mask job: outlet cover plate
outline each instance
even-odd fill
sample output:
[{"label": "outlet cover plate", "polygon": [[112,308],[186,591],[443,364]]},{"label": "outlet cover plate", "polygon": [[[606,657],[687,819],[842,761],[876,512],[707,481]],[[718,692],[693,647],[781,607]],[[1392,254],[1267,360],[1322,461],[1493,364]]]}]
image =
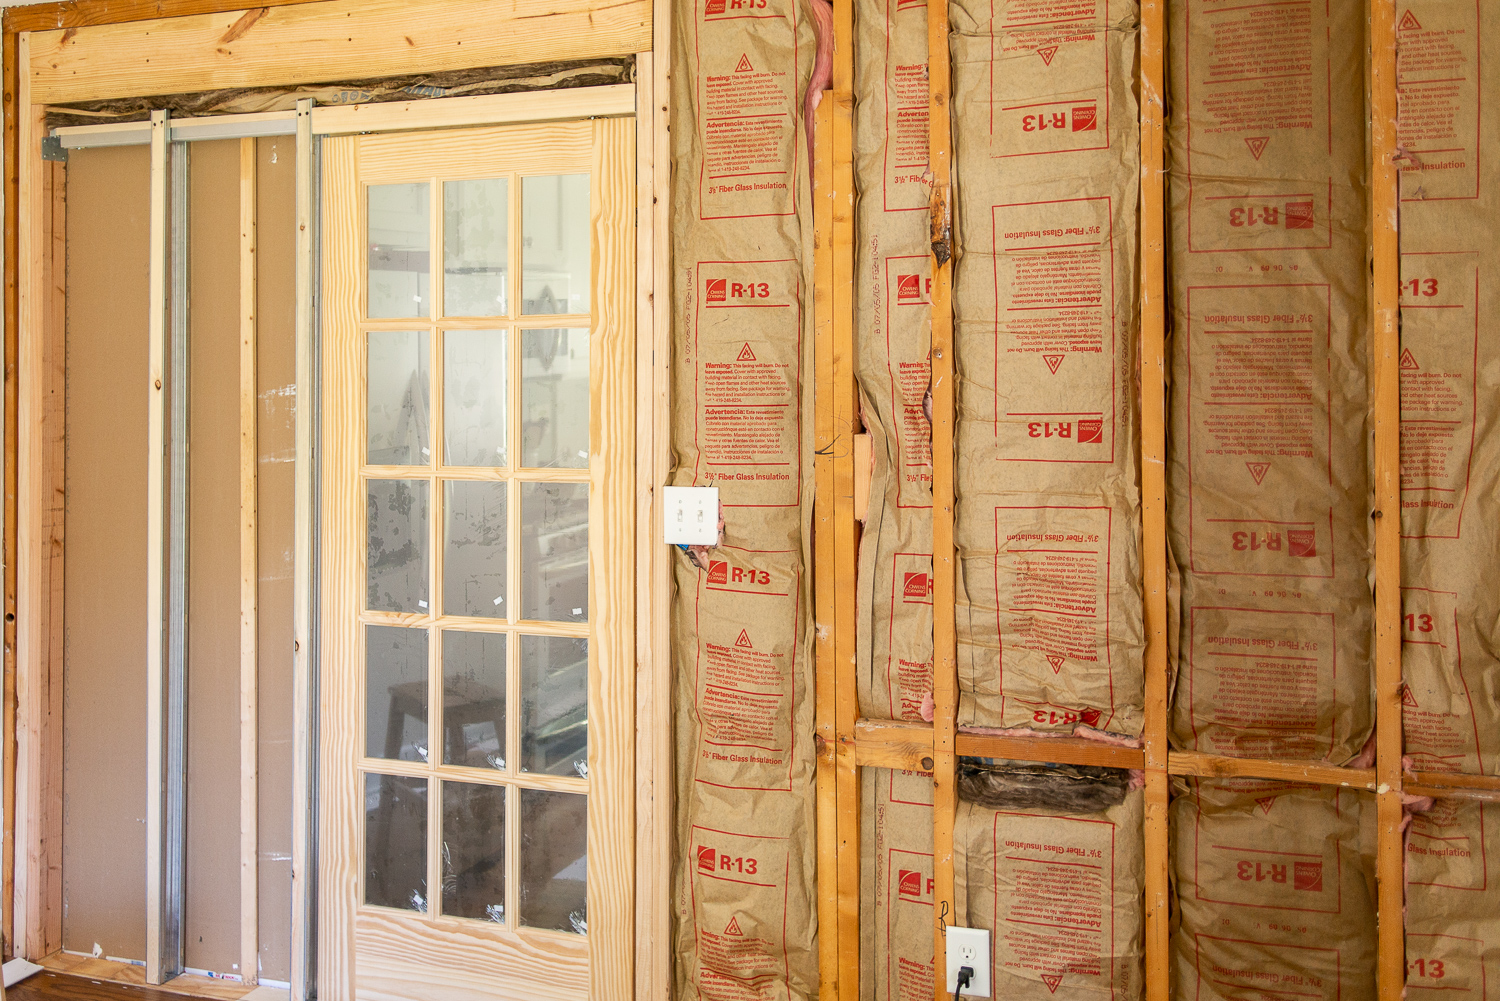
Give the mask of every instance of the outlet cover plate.
[{"label": "outlet cover plate", "polygon": [[717,487],[669,487],[663,487],[664,541],[669,544],[715,546],[718,542],[719,492]]},{"label": "outlet cover plate", "polygon": [[961,996],[980,997],[989,997],[991,993],[990,982],[990,930],[949,926],[946,931],[947,977],[947,991],[951,992],[957,989],[958,970],[963,966],[969,966],[975,971],[970,984],[961,990]]}]

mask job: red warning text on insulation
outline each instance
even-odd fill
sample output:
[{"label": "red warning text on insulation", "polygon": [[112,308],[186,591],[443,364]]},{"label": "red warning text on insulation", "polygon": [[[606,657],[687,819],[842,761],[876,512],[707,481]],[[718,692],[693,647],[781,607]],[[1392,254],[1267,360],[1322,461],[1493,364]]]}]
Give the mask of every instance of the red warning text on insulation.
[{"label": "red warning text on insulation", "polygon": [[1482,81],[1480,51],[1480,0],[1469,3],[1422,1],[1398,4],[1396,32],[1399,164],[1402,200],[1441,200],[1478,198],[1480,179],[1480,89]]},{"label": "red warning text on insulation", "polygon": [[699,218],[712,219],[791,215],[796,212],[795,181],[799,156],[797,74],[798,45],[795,6],[790,0],[695,0],[698,122],[701,157],[699,184]]},{"label": "red warning text on insulation", "polygon": [[697,988],[704,1001],[783,1001],[788,998],[789,968],[786,954],[787,896],[790,873],[790,856],[786,838],[743,834],[694,825],[689,845],[691,904],[700,967]]},{"label": "red warning text on insulation", "polygon": [[696,370],[695,401],[697,452],[694,483],[720,487],[725,506],[794,507],[799,503],[801,482],[800,405],[802,321],[800,299],[800,264],[790,260],[702,263],[698,264],[693,355]]},{"label": "red warning text on insulation", "polygon": [[994,907],[991,926],[994,930],[995,968],[1029,980],[1042,980],[1055,992],[1060,985],[1096,991],[1112,989],[1114,940],[1115,824],[1111,821],[1001,811],[995,814],[992,838],[994,866]]},{"label": "red warning text on insulation", "polygon": [[1479,739],[1471,692],[1483,691],[1481,679],[1476,678],[1474,690],[1463,671],[1462,649],[1458,639],[1457,595],[1452,592],[1405,586],[1402,590],[1402,713],[1405,754],[1413,760],[1416,771],[1477,773],[1483,771],[1478,753]]},{"label": "red warning text on insulation", "polygon": [[888,629],[889,662],[887,672],[888,702],[895,719],[921,721],[923,705],[932,698],[932,642],[931,637],[933,598],[932,559],[930,554],[896,553],[892,555],[893,582]]},{"label": "red warning text on insulation", "polygon": [[991,41],[989,126],[991,155],[1000,158],[1103,149],[1109,146],[1109,48],[1110,0],[1069,0],[1062,2],[1013,0],[995,15],[997,22]]},{"label": "red warning text on insulation", "polygon": [[1112,514],[1108,507],[1027,506],[995,508],[997,625],[1000,649],[999,666],[1001,696],[1027,696],[1050,689],[1076,692],[1078,678],[1099,677],[1112,692],[1112,661],[1109,640],[1110,613],[1109,596]]},{"label": "red warning text on insulation", "polygon": [[1414,253],[1401,256],[1401,352],[1399,360],[1401,411],[1401,486],[1402,536],[1418,538],[1460,538],[1475,442],[1478,366],[1480,273],[1472,253]]},{"label": "red warning text on insulation", "polygon": [[997,456],[1002,461],[1085,463],[1114,461],[1116,437],[1115,301],[1111,198],[1101,197],[1000,205],[992,208],[996,300],[994,421]]},{"label": "red warning text on insulation", "polygon": [[888,212],[927,211],[930,191],[927,177],[929,156],[929,98],[927,32],[927,5],[925,0],[885,0],[886,40],[884,63],[886,93],[882,188],[883,209]]},{"label": "red warning text on insulation", "polygon": [[1331,173],[1309,174],[1308,164],[1328,164],[1334,150],[1328,38],[1332,23],[1323,3],[1295,2],[1253,4],[1196,2],[1187,5],[1186,98],[1189,250],[1195,252],[1259,249],[1311,249],[1331,247],[1334,182]]},{"label": "red warning text on insulation", "polygon": [[933,923],[934,890],[933,857],[931,853],[890,848],[885,852],[885,925],[876,932],[885,937],[885,975],[887,989],[884,996],[892,1001],[929,1001],[933,997],[931,931]]},{"label": "red warning text on insulation", "polygon": [[1190,326],[1188,452],[1190,569],[1197,573],[1298,578],[1331,578],[1337,566],[1331,540],[1335,488],[1332,479],[1332,386],[1328,360],[1332,333],[1329,286],[1320,284],[1189,287],[1187,302]]},{"label": "red warning text on insulation", "polygon": [[1292,945],[1282,942],[1218,936],[1196,933],[1192,937],[1193,962],[1197,972],[1196,997],[1285,999],[1291,1001],[1339,1001],[1342,968],[1339,948]]},{"label": "red warning text on insulation", "polygon": [[1179,834],[1193,838],[1193,894],[1199,900],[1259,909],[1275,909],[1291,912],[1337,914],[1341,909],[1341,839],[1350,836],[1357,821],[1344,816],[1337,792],[1265,784],[1237,807],[1221,806],[1207,808],[1197,800],[1192,831]]},{"label": "red warning text on insulation", "polygon": [[[700,575],[693,611],[697,643],[695,655],[695,711],[699,728],[694,780],[704,784],[734,789],[789,790],[796,738],[792,724],[799,596],[798,575],[784,568],[795,553],[755,553],[726,546],[714,550],[708,571]],[[725,586],[736,568],[747,569],[765,583],[763,592],[750,586]]]},{"label": "red warning text on insulation", "polygon": [[1209,752],[1242,757],[1320,758],[1327,746],[1337,710],[1335,615],[1330,613],[1196,605],[1190,609],[1186,684],[1195,748]]},{"label": "red warning text on insulation", "polygon": [[895,255],[884,258],[884,284],[876,290],[875,309],[879,323],[882,298],[891,406],[897,461],[898,507],[930,507],[932,468],[931,426],[927,418],[926,401],[931,376],[930,339],[931,280],[930,255]]},{"label": "red warning text on insulation", "polygon": [[1408,885],[1424,886],[1471,891],[1488,889],[1487,845],[1482,823],[1483,811],[1495,807],[1449,799],[1438,799],[1431,810],[1413,816],[1406,852]]}]

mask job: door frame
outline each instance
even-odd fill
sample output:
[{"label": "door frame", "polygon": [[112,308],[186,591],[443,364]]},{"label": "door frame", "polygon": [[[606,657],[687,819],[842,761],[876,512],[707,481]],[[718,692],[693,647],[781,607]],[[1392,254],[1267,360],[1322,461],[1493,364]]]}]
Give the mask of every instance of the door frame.
[{"label": "door frame", "polygon": [[[105,95],[110,77],[132,62],[141,40],[166,26],[191,25],[206,38],[223,34],[222,20],[247,30],[260,15],[231,0],[80,0],[6,9],[3,34],[5,187],[5,362],[14,376],[5,383],[5,514],[4,857],[0,861],[0,928],[7,954],[41,960],[60,943],[50,931],[61,915],[61,834],[47,820],[61,805],[60,657],[49,654],[48,641],[61,624],[49,613],[48,580],[52,426],[61,416],[48,410],[48,369],[43,359],[62,331],[61,297],[49,294],[41,249],[54,244],[49,173],[35,153],[42,137],[42,94],[34,94],[30,72],[43,57],[31,42],[93,44],[94,65],[80,74],[91,81],[84,97]],[[634,997],[666,999],[671,989],[669,880],[672,839],[668,554],[660,536],[659,489],[670,467],[668,424],[670,317],[668,154],[670,10],[663,4],[632,0],[605,19],[590,18],[587,0],[572,5],[585,26],[536,34],[535,10],[507,10],[461,0],[435,0],[368,23],[356,21],[351,43],[378,50],[391,73],[444,69],[454,58],[437,50],[452,42],[412,47],[407,35],[465,29],[464,66],[517,62],[516,38],[524,37],[526,61],[635,55],[636,217],[635,387],[636,449],[634,532],[636,675],[634,846]],[[238,51],[233,65],[221,70],[223,86],[266,85],[342,76],[341,70],[291,64],[272,48]],[[306,13],[357,13],[363,0],[270,0],[261,7],[306,7]],[[307,996],[306,945],[293,938],[293,996]],[[153,87],[163,93],[190,89],[183,74],[168,69]],[[291,16],[290,40],[315,34],[308,21]],[[464,99],[433,99],[405,105],[428,112]],[[308,879],[295,880],[294,899],[306,903]],[[301,850],[293,870],[306,873],[308,856]],[[503,123],[514,110],[490,120]]]}]

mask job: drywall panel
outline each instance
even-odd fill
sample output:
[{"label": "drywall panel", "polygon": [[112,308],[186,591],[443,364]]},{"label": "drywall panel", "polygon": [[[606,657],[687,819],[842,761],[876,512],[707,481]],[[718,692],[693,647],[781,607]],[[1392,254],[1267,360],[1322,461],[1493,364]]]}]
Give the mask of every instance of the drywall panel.
[{"label": "drywall panel", "polygon": [[183,959],[188,968],[223,974],[239,971],[239,616],[240,612],[239,501],[239,140],[194,143],[189,147],[188,282],[189,413],[187,717],[187,829]]},{"label": "drywall panel", "polygon": [[290,948],[293,755],[292,671],[295,384],[295,139],[277,136],[257,141],[257,441],[259,456],[258,487],[258,629],[259,827],[258,834],[260,975],[270,980],[290,980]]},{"label": "drywall panel", "polygon": [[142,147],[74,151],[68,166],[66,424],[65,513],[68,547],[65,555],[64,866],[64,949],[138,960],[145,958],[146,658],[146,603],[147,300],[149,149]]}]

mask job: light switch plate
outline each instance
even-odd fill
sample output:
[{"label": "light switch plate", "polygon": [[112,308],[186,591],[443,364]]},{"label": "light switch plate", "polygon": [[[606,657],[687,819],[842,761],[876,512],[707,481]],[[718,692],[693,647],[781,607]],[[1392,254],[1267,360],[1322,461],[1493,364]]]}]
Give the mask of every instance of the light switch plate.
[{"label": "light switch plate", "polygon": [[983,929],[974,929],[949,926],[946,931],[947,977],[947,992],[956,990],[959,967],[968,966],[974,971],[971,982],[960,991],[961,996],[990,997],[990,931]]},{"label": "light switch plate", "polygon": [[719,491],[717,487],[669,487],[663,487],[664,533],[665,543],[681,545],[714,545],[718,543]]}]

